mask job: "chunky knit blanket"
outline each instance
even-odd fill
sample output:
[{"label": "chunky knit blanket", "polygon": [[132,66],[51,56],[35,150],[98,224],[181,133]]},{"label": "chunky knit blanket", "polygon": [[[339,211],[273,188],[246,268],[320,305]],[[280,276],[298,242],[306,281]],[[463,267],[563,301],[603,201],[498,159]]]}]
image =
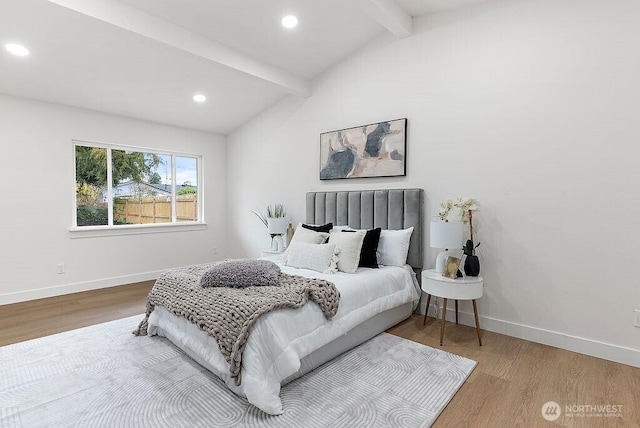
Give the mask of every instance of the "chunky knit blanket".
[{"label": "chunky knit blanket", "polygon": [[240,385],[241,379],[242,353],[246,345],[249,333],[261,315],[280,308],[300,308],[310,299],[318,304],[327,319],[331,319],[337,312],[340,298],[339,292],[333,283],[322,279],[310,278],[279,273],[279,286],[253,286],[242,288],[218,287],[201,287],[199,278],[213,265],[209,264],[186,267],[172,270],[161,275],[148,295],[146,313],[145,317],[133,334],[138,335],[147,335],[148,319],[156,306],[161,306],[173,314],[187,319],[216,340],[223,355],[230,366],[230,374],[236,385]]}]

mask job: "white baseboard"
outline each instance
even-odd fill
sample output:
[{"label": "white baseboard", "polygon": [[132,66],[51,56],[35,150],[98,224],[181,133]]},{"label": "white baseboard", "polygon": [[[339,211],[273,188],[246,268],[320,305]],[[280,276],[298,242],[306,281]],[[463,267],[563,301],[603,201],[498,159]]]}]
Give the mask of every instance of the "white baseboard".
[{"label": "white baseboard", "polygon": [[23,291],[3,294],[0,294],[0,305],[4,305],[9,304],[33,300],[63,295],[80,292],[104,288],[144,281],[157,279],[160,274],[167,270],[156,271],[101,279],[83,282],[74,283]]},{"label": "white baseboard", "polygon": [[[481,330],[485,330],[513,337],[599,358],[640,368],[640,350],[630,348],[570,335],[558,332],[529,326],[479,315],[480,325]],[[468,326],[475,328],[475,319],[473,313],[459,311],[459,323]],[[448,306],[446,320],[455,323],[455,309]],[[430,307],[429,316],[435,317],[433,298]],[[421,312],[424,316],[425,301],[421,305]]]}]

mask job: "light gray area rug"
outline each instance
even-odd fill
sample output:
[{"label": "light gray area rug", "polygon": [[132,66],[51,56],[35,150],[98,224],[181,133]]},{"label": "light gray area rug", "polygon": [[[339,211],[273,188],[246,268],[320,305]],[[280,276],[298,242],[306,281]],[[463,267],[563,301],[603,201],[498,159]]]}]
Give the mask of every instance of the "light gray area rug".
[{"label": "light gray area rug", "polygon": [[279,417],[265,414],[228,390],[224,384],[166,340],[158,337],[134,337],[131,333],[143,316],[136,316],[0,348],[0,427],[329,427],[419,427],[431,425],[475,367],[474,361],[383,333],[283,387],[281,394],[285,413]]}]

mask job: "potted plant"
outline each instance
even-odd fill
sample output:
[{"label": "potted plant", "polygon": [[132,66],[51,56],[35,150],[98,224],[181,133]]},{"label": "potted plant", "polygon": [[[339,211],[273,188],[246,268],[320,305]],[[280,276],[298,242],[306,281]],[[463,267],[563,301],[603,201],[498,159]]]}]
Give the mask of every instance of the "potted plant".
[{"label": "potted plant", "polygon": [[439,213],[441,220],[448,221],[448,216],[452,209],[456,208],[459,209],[461,221],[469,224],[469,237],[462,249],[465,255],[464,271],[467,276],[478,276],[480,271],[479,259],[475,253],[476,248],[480,247],[480,243],[474,246],[473,235],[474,231],[472,222],[473,216],[473,212],[478,210],[477,201],[473,198],[459,198],[455,200],[449,199],[441,204],[441,210]]},{"label": "potted plant", "polygon": [[480,268],[479,259],[475,252],[476,248],[480,247],[480,243],[474,245],[473,237],[472,214],[472,210],[468,210],[468,214],[470,233],[470,237],[463,248],[464,253],[466,256],[464,266],[464,271],[467,276],[478,276],[480,272]]},{"label": "potted plant", "polygon": [[267,208],[266,214],[259,211],[252,211],[262,222],[267,228],[272,240],[271,245],[271,251],[283,251],[284,243],[281,236],[286,232],[288,222],[288,218],[286,216],[286,208],[280,204],[275,204],[273,205],[268,205]]}]

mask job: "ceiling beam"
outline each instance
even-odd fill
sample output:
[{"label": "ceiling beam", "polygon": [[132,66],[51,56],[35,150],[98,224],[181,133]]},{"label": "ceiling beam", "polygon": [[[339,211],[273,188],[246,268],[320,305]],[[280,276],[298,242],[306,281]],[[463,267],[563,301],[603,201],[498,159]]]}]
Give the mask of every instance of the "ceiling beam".
[{"label": "ceiling beam", "polygon": [[361,6],[370,16],[376,20],[389,31],[399,38],[405,38],[413,34],[412,16],[394,0],[358,0]]},{"label": "ceiling beam", "polygon": [[276,66],[266,63],[176,25],[119,2],[106,0],[48,0],[51,2],[64,7],[162,43],[254,77],[278,86],[289,93],[304,97],[311,96],[311,85],[309,80],[297,76]]}]

